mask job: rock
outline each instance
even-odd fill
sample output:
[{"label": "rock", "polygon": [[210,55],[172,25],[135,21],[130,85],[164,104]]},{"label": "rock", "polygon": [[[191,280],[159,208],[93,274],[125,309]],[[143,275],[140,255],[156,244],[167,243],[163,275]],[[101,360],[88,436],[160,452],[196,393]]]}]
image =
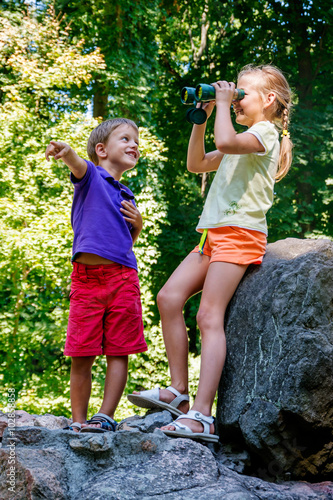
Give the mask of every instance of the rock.
[{"label": "rock", "polygon": [[225,440],[250,452],[253,466],[247,471],[273,481],[274,477],[300,479],[314,481],[331,479],[333,472],[333,407],[332,403],[333,379],[333,242],[326,240],[301,240],[290,238],[269,245],[261,267],[251,265],[231,302],[226,320],[226,329],[228,353],[220,385],[217,412],[217,423],[220,436]]},{"label": "rock", "polygon": [[152,432],[156,428],[163,427],[161,426],[167,425],[173,421],[173,419],[170,412],[166,411],[154,411],[152,410],[147,413],[145,417],[136,416],[130,417],[124,420],[118,424],[117,430],[140,430],[143,432]]},{"label": "rock", "polygon": [[[56,500],[138,500],[161,500],[194,500],[256,500],[260,499],[281,500],[333,499],[333,483],[312,484],[304,482],[294,482],[278,484],[268,483],[262,479],[238,474],[224,465],[223,448],[215,449],[213,445],[207,446],[189,439],[170,439],[157,429],[152,432],[145,432],[135,429],[100,434],[48,429],[44,427],[31,426],[5,429],[0,457],[0,499],[5,500],[37,500],[41,499]],[[141,428],[151,429],[152,419],[159,420],[155,412],[139,419]],[[10,491],[10,460],[13,453],[16,459],[13,478],[14,490]],[[161,412],[160,420],[169,420],[168,412]],[[138,421],[137,417],[129,417],[129,424]]]},{"label": "rock", "polygon": [[[51,429],[60,429],[67,426],[72,421],[67,418],[62,416],[58,417],[50,414],[38,415],[32,415],[22,410],[15,410],[15,427],[30,426],[45,427]],[[5,429],[8,425],[8,413],[2,413],[0,417],[0,438],[1,438]]]}]

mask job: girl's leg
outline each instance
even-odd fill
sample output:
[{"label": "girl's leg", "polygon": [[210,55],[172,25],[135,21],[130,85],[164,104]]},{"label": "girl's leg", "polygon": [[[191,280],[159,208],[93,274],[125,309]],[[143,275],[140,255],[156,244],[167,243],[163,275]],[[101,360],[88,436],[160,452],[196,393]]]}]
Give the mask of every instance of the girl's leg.
[{"label": "girl's leg", "polygon": [[[127,382],[128,366],[128,356],[106,356],[107,362],[107,367],[105,380],[104,395],[103,401],[100,410],[100,412],[114,418],[114,414],[122,395]],[[100,424],[89,424],[89,427],[100,427]]]},{"label": "girl's leg", "polygon": [[[197,316],[197,320],[201,335],[202,346],[201,355],[201,365],[198,389],[196,398],[192,409],[199,411],[207,416],[211,415],[211,411],[215,396],[221,376],[226,354],[226,342],[224,328],[224,320],[226,308],[246,270],[248,266],[244,266],[221,262],[214,262],[209,267],[203,289],[201,301]],[[189,427],[195,432],[202,432],[202,425],[198,422],[191,420],[187,420],[186,417],[180,421]],[[174,430],[175,428],[171,425],[162,428],[165,429]],[[214,432],[214,427],[212,423],[210,432]]]},{"label": "girl's leg", "polygon": [[[188,337],[183,315],[183,309],[186,302],[190,297],[202,290],[209,266],[210,257],[196,253],[190,253],[174,272],[158,294],[157,301],[161,319],[164,341],[168,359],[171,378],[171,386],[178,390],[181,394],[188,394]],[[170,403],[176,397],[169,391],[165,389],[160,391],[160,400]],[[178,407],[182,412],[188,412],[188,403],[184,402]]]},{"label": "girl's leg", "polygon": [[96,356],[85,356],[83,357],[72,357],[70,381],[70,392],[73,422],[78,422],[82,423],[86,422],[89,401],[91,390],[91,369]]}]

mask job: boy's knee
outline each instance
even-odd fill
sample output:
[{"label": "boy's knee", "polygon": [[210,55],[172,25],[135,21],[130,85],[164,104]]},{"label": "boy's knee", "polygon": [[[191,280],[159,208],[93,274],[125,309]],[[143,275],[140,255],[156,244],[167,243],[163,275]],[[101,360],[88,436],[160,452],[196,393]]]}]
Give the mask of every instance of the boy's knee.
[{"label": "boy's knee", "polygon": [[95,360],[95,356],[88,356],[84,357],[72,357],[71,366],[71,373],[78,374],[84,374],[88,375],[91,373],[91,369],[94,361]]}]

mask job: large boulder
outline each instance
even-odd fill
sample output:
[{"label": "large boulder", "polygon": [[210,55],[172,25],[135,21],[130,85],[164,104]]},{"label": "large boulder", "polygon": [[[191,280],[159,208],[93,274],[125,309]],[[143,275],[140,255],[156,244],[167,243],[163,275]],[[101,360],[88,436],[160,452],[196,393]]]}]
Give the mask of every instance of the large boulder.
[{"label": "large boulder", "polygon": [[218,399],[217,422],[221,440],[243,446],[252,456],[252,473],[267,478],[277,477],[312,480],[324,480],[333,477],[333,254],[333,242],[328,240],[302,240],[289,238],[269,245],[261,267],[251,265],[231,301],[226,321],[226,329],[228,353],[219,389]]},{"label": "large boulder", "polygon": [[[314,484],[292,481],[279,484],[270,483],[258,478],[241,475],[225,466],[221,457],[223,446],[217,454],[213,444],[207,446],[188,439],[171,439],[155,428],[171,421],[170,412],[151,413],[144,417],[131,417],[119,425],[117,431],[103,434],[84,433],[55,429],[51,418],[40,419],[40,424],[27,427],[5,428],[0,455],[0,500],[153,500],[194,500],[259,500],[326,500],[333,499],[333,483],[325,482]],[[47,419],[52,429],[44,427]]]}]

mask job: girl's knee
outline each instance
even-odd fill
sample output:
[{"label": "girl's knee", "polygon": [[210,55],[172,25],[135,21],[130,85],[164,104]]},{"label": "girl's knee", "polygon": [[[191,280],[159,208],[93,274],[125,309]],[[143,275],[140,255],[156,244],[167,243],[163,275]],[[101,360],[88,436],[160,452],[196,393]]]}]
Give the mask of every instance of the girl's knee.
[{"label": "girl's knee", "polygon": [[219,312],[215,313],[208,308],[204,308],[200,307],[198,311],[196,319],[201,334],[208,330],[224,330],[224,320],[223,315]]},{"label": "girl's knee", "polygon": [[182,309],[182,303],[180,299],[177,295],[177,294],[173,292],[173,290],[164,287],[158,292],[157,297],[157,302],[158,308],[160,312],[166,312],[172,310]]}]

